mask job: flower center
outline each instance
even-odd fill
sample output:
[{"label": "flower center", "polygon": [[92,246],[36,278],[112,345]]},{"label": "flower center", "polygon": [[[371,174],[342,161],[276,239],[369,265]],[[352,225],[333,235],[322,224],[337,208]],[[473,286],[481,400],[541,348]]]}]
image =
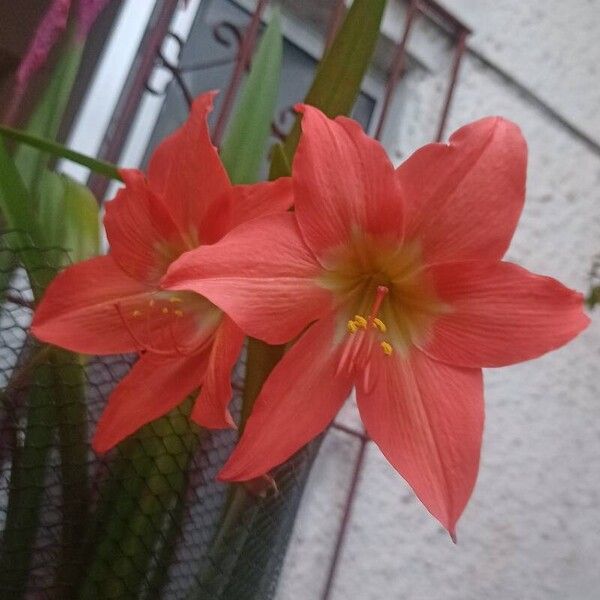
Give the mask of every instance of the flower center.
[{"label": "flower center", "polygon": [[[384,334],[387,330],[386,323],[377,317],[384,297],[388,294],[389,290],[386,286],[378,286],[373,304],[367,317],[359,314],[355,315],[353,319],[349,320],[347,324],[347,330],[352,335],[358,334],[361,339],[360,344],[365,336],[360,335],[376,329],[376,333]],[[379,344],[383,352],[386,356],[390,356],[393,352],[393,346],[388,340],[382,339]]]},{"label": "flower center", "polygon": [[393,354],[394,348],[389,339],[385,339],[384,335],[388,330],[384,321],[378,317],[381,305],[389,290],[386,286],[377,286],[374,300],[367,316],[358,314],[348,321],[347,326],[349,337],[345,342],[336,372],[338,374],[342,372],[352,373],[357,369],[362,370],[366,384],[370,386],[371,358],[377,346],[384,356],[388,357]]},{"label": "flower center", "polygon": [[[362,348],[378,346],[375,350],[389,356],[397,352],[404,354],[427,337],[434,320],[449,309],[436,296],[434,283],[423,262],[418,243],[386,239],[356,231],[349,243],[332,250],[324,262],[325,274],[321,276],[320,283],[335,294],[338,316],[344,314],[355,317],[339,322],[339,336],[345,335],[362,340],[360,344]],[[355,357],[360,353],[356,348]]]}]

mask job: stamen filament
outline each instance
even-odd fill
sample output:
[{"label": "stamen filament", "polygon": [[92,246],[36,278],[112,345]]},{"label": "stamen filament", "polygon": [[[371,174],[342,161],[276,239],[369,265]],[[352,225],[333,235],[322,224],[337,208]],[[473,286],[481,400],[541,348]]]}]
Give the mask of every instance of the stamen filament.
[{"label": "stamen filament", "polygon": [[171,356],[175,353],[183,356],[187,356],[193,354],[202,348],[206,340],[203,340],[202,343],[195,347],[184,348],[178,347],[175,337],[172,324],[170,324],[169,331],[174,346],[174,350],[165,350],[153,347],[151,345],[145,344],[137,337],[130,325],[129,325],[121,307],[117,302],[114,306],[124,327],[134,343],[138,352],[150,352],[158,355],[167,356]]}]

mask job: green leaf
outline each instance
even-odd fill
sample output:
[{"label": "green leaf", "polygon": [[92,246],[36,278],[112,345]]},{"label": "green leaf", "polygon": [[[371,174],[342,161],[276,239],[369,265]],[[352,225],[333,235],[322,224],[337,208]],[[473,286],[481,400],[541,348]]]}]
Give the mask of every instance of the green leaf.
[{"label": "green leaf", "polygon": [[291,164],[282,143],[278,142],[272,147],[271,156],[271,163],[269,173],[269,180],[273,181],[281,177],[291,175]]},{"label": "green leaf", "polygon": [[52,348],[49,357],[53,370],[54,388],[46,391],[54,397],[59,444],[62,494],[63,501],[62,506],[61,556],[56,578],[58,597],[67,597],[70,585],[77,576],[80,568],[80,557],[85,545],[82,533],[85,529],[90,508],[90,492],[88,472],[88,453],[86,389],[86,378],[84,360],[78,355],[56,348]]},{"label": "green leaf", "polygon": [[250,73],[244,86],[234,114],[229,124],[221,150],[222,161],[233,183],[238,184],[257,182],[271,128],[271,124],[277,101],[282,60],[283,46],[279,11],[275,10],[272,14],[271,20],[263,36],[252,62]]},{"label": "green leaf", "polygon": [[[9,155],[3,143],[0,139],[0,210],[7,228],[12,229],[29,236],[29,239],[25,239],[21,247],[32,241],[36,243],[41,242],[45,239],[35,217],[29,193],[17,169],[13,160]],[[40,244],[42,248],[44,244]]]},{"label": "green leaf", "polygon": [[52,443],[55,420],[55,408],[52,390],[53,380],[53,368],[48,364],[36,365],[28,390],[27,403],[27,423],[25,431],[24,440],[12,457],[10,489],[0,556],[0,589],[10,594],[11,599],[24,597],[32,556],[32,550],[39,524],[39,508],[43,496],[47,457]]},{"label": "green leaf", "polygon": [[[313,83],[304,102],[318,108],[330,117],[349,114],[359,94],[362,81],[371,61],[378,38],[386,0],[355,0],[352,5],[332,45],[320,63]],[[300,123],[298,118],[293,129],[286,139],[284,146],[290,165],[300,138]]]},{"label": "green leaf", "polygon": [[48,248],[46,238],[33,211],[33,206],[29,192],[25,186],[13,161],[6,150],[4,143],[0,139],[0,214],[5,225],[12,232],[4,237],[5,244],[17,255],[27,271],[35,298],[39,297],[53,276],[52,265],[48,265],[47,258],[41,249]]},{"label": "green leaf", "polygon": [[39,222],[43,224],[48,244],[68,251],[68,259],[63,266],[71,262],[77,262],[94,256],[99,253],[100,238],[99,215],[97,202],[90,190],[67,176],[44,170],[42,174],[38,213]]},{"label": "green leaf", "polygon": [[4,301],[7,293],[9,289],[14,270],[17,266],[15,254],[11,251],[0,246],[0,306]]},{"label": "green leaf", "polygon": [[6,137],[26,144],[30,146],[49,153],[54,156],[61,157],[91,169],[91,170],[111,179],[122,181],[119,171],[117,166],[102,160],[94,158],[78,152],[71,150],[63,145],[48,139],[29,134],[21,130],[16,129],[0,125],[0,134]]},{"label": "green leaf", "polygon": [[[81,600],[104,598],[139,598],[147,581],[161,582],[156,571],[166,571],[169,566],[160,560],[169,560],[171,555],[163,546],[170,529],[177,525],[188,482],[188,468],[202,433],[189,419],[193,400],[191,396],[166,416],[147,425],[117,446],[119,455],[111,465],[110,475],[100,492],[99,504],[95,517],[95,523],[88,542],[92,560],[88,565],[76,597]],[[149,597],[157,598],[156,590],[147,590]]]},{"label": "green leaf", "polygon": [[[48,84],[28,123],[25,131],[31,135],[54,140],[58,133],[80,64],[83,50],[83,43],[75,38],[74,32],[70,31]],[[32,197],[37,201],[39,187],[42,183],[42,173],[48,161],[47,153],[38,151],[27,145],[21,145],[15,155],[15,162],[27,187],[32,193]]]}]

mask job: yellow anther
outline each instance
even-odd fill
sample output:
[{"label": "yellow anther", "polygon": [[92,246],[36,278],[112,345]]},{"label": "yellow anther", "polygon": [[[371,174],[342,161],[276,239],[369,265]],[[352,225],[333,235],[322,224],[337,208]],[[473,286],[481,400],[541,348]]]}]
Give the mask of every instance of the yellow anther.
[{"label": "yellow anther", "polygon": [[385,324],[382,320],[378,318],[374,318],[372,322],[373,323],[373,327],[377,328],[380,332],[384,333],[388,330]]},{"label": "yellow anther", "polygon": [[168,308],[164,307],[162,309],[162,313],[165,314],[167,314],[169,312]]},{"label": "yellow anther", "polygon": [[382,341],[380,345],[383,351],[386,356],[390,356],[393,352],[393,348],[390,343],[386,341]]},{"label": "yellow anther", "polygon": [[152,307],[155,305],[155,300],[153,299],[151,299],[148,303],[149,306]]},{"label": "yellow anther", "polygon": [[367,319],[361,315],[355,315],[354,320],[358,327],[365,329],[367,325]]},{"label": "yellow anther", "polygon": [[172,303],[181,303],[184,301],[180,298],[175,296],[171,296],[169,299],[169,302]]},{"label": "yellow anther", "polygon": [[141,315],[141,311],[137,310],[135,310],[132,312],[132,316],[135,317],[139,317]]},{"label": "yellow anther", "polygon": [[358,324],[353,320],[349,320],[347,324],[347,328],[349,333],[354,334],[358,329]]},{"label": "yellow anther", "polygon": [[175,310],[174,313],[177,317],[182,317],[184,313],[182,312],[184,311],[179,310]]}]

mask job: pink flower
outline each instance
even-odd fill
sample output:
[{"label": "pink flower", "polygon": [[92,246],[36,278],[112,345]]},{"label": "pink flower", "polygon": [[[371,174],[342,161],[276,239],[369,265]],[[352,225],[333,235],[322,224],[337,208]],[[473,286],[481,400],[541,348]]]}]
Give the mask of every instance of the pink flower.
[{"label": "pink flower", "polygon": [[231,398],[231,371],[239,354],[245,336],[235,323],[207,299],[188,292],[174,293],[161,289],[159,282],[170,263],[182,253],[203,243],[213,243],[238,224],[247,220],[287,209],[292,204],[291,183],[288,177],[272,183],[233,187],[209,138],[206,116],[212,108],[213,93],[207,93],[195,100],[189,120],[158,146],[150,161],[148,179],[138,170],[121,170],[126,185],[106,208],[105,226],[111,247],[110,255],[90,259],[66,269],[52,282],[35,313],[32,331],[39,339],[80,353],[106,355],[136,351],[143,355],[113,392],[99,422],[93,444],[98,452],[106,451],[145,424],[167,413],[201,385],[201,390],[192,413],[192,419],[209,429],[234,426],[227,407]]},{"label": "pink flower", "polygon": [[24,88],[29,80],[38,69],[44,65],[50,52],[66,27],[71,3],[71,0],[53,0],[37,28],[27,50],[25,55],[20,64],[16,76],[18,88]]},{"label": "pink flower", "polygon": [[295,212],[270,216],[240,226],[217,244],[187,253],[171,266],[163,283],[167,288],[198,292],[224,310],[246,333],[276,345],[300,336],[265,383],[241,440],[220,475],[224,480],[248,480],[270,471],[327,427],[355,385],[359,410],[369,434],[392,465],[405,478],[431,513],[454,535],[456,523],[470,497],[477,475],[484,417],[481,367],[503,366],[535,357],[565,344],[588,325],[582,310],[582,296],[548,277],[539,276],[501,260],[513,235],[524,202],[527,146],[516,125],[500,118],[484,118],[457,131],[447,144],[425,145],[395,171],[381,146],[347,118],[328,119],[315,108],[303,106],[303,135],[293,165]]},{"label": "pink flower", "polygon": [[85,39],[98,16],[111,0],[79,0],[77,16],[77,34],[80,39]]},{"label": "pink flower", "polygon": [[[53,0],[40,22],[36,30],[24,56],[17,69],[15,86],[13,92],[11,102],[3,119],[8,123],[12,123],[16,116],[21,102],[30,81],[37,71],[45,65],[52,50],[66,29],[73,0]],[[77,40],[84,41],[97,17],[111,0],[79,0],[76,21]]]}]

